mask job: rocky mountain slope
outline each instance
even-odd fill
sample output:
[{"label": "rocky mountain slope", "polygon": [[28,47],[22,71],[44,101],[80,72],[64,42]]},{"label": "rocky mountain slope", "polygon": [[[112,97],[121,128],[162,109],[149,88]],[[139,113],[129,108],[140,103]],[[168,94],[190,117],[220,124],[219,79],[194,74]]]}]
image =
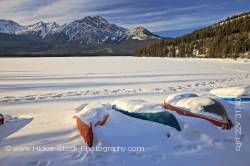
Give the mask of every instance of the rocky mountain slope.
[{"label": "rocky mountain slope", "polygon": [[23,26],[22,26],[15,22],[10,20],[6,20],[0,19],[0,33],[12,34],[16,34],[16,32],[24,30],[27,27]]},{"label": "rocky mountain slope", "polygon": [[[73,21],[64,25],[60,25],[55,22],[46,23],[41,21],[32,25],[24,26],[10,20],[0,20],[0,54],[11,53],[25,53],[31,52],[28,50],[38,50],[31,53],[73,53],[114,53],[130,54],[135,49],[153,42],[161,38],[142,27],[137,27],[131,30],[122,27],[108,22],[107,20],[100,16],[87,16],[85,18]],[[39,49],[39,46],[34,44],[30,45],[28,43],[41,43],[47,47]]]}]

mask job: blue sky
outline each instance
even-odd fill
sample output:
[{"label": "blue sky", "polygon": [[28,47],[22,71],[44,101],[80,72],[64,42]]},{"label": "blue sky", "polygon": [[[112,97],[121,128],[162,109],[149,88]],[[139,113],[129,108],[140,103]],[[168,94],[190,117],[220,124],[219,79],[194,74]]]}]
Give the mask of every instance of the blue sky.
[{"label": "blue sky", "polygon": [[157,34],[167,37],[173,37],[193,31],[195,29],[203,27],[222,19],[228,16],[250,10],[250,0],[0,0],[0,17],[3,19],[10,19],[24,25],[31,24],[42,20],[46,22],[55,21],[61,24],[85,17],[89,15],[91,16],[98,15],[102,16],[111,22],[127,28],[132,28],[138,26],[142,26]]}]

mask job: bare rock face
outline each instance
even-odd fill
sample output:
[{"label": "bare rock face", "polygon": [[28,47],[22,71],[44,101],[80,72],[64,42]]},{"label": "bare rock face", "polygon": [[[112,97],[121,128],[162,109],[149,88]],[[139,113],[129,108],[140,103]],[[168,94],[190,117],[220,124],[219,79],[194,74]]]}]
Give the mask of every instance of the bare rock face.
[{"label": "bare rock face", "polygon": [[159,36],[155,35],[146,29],[140,26],[138,27],[137,27],[131,30],[130,33],[130,38],[140,40],[145,40],[151,38],[159,38]]}]

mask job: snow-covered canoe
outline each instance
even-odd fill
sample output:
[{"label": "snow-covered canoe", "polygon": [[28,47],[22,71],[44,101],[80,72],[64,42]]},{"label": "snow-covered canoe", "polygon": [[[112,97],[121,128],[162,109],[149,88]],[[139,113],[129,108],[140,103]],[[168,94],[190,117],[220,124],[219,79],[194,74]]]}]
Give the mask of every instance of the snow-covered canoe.
[{"label": "snow-covered canoe", "polygon": [[145,120],[158,123],[172,127],[179,131],[181,131],[181,128],[175,116],[169,112],[165,111],[164,112],[148,113],[141,113],[131,112],[117,108],[117,106],[116,105],[112,105],[112,108],[117,111],[124,114],[125,115],[135,118],[143,120]]},{"label": "snow-covered canoe", "polygon": [[[161,134],[166,131],[169,138],[170,133],[175,133],[181,130],[181,126],[173,114],[165,110],[160,103],[155,104],[141,100],[130,100],[126,101],[116,100],[115,102],[103,104],[104,103],[93,103],[85,104],[77,108],[77,112],[74,117],[76,121],[76,127],[84,141],[84,143],[90,147],[97,145],[97,142],[107,141],[110,145],[114,143],[117,145],[136,145],[130,141],[124,140],[124,138],[129,138],[132,140],[137,140],[140,144],[140,140],[144,139],[145,135],[154,133]],[[132,111],[128,112],[117,111],[117,108]],[[151,137],[149,137],[146,142],[150,143]],[[115,108],[111,106],[116,103],[117,107]],[[126,109],[129,107],[131,109]],[[119,144],[115,143],[119,142]]]},{"label": "snow-covered canoe", "polygon": [[115,100],[112,104],[112,108],[117,111],[125,115],[135,118],[139,119],[158,123],[172,127],[179,131],[181,131],[181,127],[178,121],[175,116],[171,113],[167,111],[165,111],[161,104],[156,103],[152,103],[147,101],[141,100],[129,100],[123,99],[121,100]]},{"label": "snow-covered canoe", "polygon": [[236,98],[224,97],[221,99],[224,99],[226,101],[241,102],[250,102],[250,97],[246,97]]},{"label": "snow-covered canoe", "polygon": [[199,97],[198,95],[190,93],[191,94],[176,94],[169,96],[166,100],[165,99],[163,104],[164,108],[169,109],[167,110],[173,111],[181,115],[199,118],[206,120],[210,122],[216,126],[220,127],[224,129],[231,129],[233,125],[225,109],[221,103],[215,99],[207,96]]},{"label": "snow-covered canoe", "polygon": [[210,93],[219,97],[227,101],[244,102],[249,102],[250,100],[250,86],[238,86],[236,87],[230,87],[214,89],[210,91]]},{"label": "snow-covered canoe", "polygon": [[[76,115],[72,118],[76,119],[76,125],[82,138],[83,138],[85,143],[90,147],[92,147],[94,138],[93,129],[94,128],[98,126],[104,126],[109,117],[109,113],[106,112],[105,109],[102,111],[98,111],[93,117],[93,112],[89,111],[87,107],[89,106],[87,105],[85,105],[85,106],[81,108],[82,109],[86,108],[87,111],[83,110],[83,114],[81,111]],[[97,110],[101,108],[102,107],[98,108],[97,106]],[[91,125],[94,124],[94,126]]]}]

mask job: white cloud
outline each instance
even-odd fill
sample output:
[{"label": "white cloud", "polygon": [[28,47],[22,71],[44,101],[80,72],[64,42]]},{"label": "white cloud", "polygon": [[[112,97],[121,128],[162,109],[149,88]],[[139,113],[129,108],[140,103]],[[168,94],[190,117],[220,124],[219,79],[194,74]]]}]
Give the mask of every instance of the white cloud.
[{"label": "white cloud", "polygon": [[139,22],[131,24],[123,24],[121,25],[130,28],[132,28],[137,26],[139,25],[145,27],[146,27],[151,31],[158,32],[162,31],[179,30],[184,29],[191,28],[195,26],[203,26],[212,22],[213,22],[214,18],[207,18],[205,22],[204,19],[204,18],[181,16],[183,17],[176,17],[173,19],[164,20],[147,22]]},{"label": "white cloud", "polygon": [[[1,18],[6,19],[10,19],[14,20],[23,24],[30,24],[41,20],[46,21],[56,21],[60,23],[63,23],[71,21],[75,19],[79,19],[89,15],[100,15],[115,14],[120,12],[124,9],[115,9],[110,11],[106,10],[102,11],[98,11],[97,9],[107,5],[110,6],[118,4],[122,2],[122,0],[118,0],[114,1],[108,3],[102,0],[63,0],[50,1],[49,4],[48,1],[44,1],[43,0],[44,4],[40,6],[35,6],[38,4],[38,0],[1,0],[0,3],[1,8],[0,13]],[[36,3],[33,1],[37,1]]]},{"label": "white cloud", "polygon": [[24,25],[31,24],[41,20],[48,22],[55,21],[61,24],[85,17],[89,15],[99,15],[103,16],[112,22],[120,25],[129,28],[141,25],[154,32],[159,31],[177,30],[180,29],[196,27],[210,23],[222,16],[222,12],[229,14],[231,11],[222,11],[219,4],[222,4],[224,9],[229,3],[215,3],[215,0],[210,0],[214,2],[199,3],[199,4],[194,1],[187,3],[183,0],[183,4],[179,4],[180,1],[162,0],[0,0],[0,7],[1,5],[0,16],[3,19],[10,19],[18,22]]}]

